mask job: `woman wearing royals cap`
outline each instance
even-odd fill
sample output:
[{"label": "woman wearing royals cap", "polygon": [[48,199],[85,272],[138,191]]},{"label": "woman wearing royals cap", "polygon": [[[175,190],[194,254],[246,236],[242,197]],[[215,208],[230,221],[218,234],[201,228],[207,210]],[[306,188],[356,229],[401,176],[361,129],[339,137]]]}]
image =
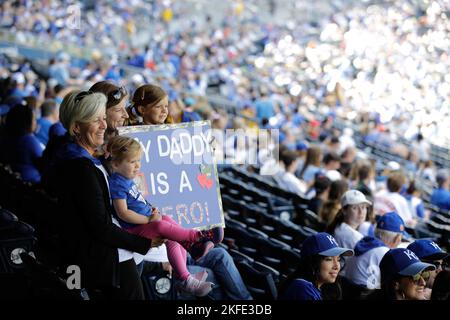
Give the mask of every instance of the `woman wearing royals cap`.
[{"label": "woman wearing royals cap", "polygon": [[349,190],[341,197],[341,208],[334,220],[330,225],[327,231],[334,236],[339,245],[343,247],[351,248],[353,249],[356,243],[363,238],[363,234],[358,231],[358,227],[366,220],[368,208],[371,204],[371,202],[367,200],[363,193],[357,190]]},{"label": "woman wearing royals cap", "polygon": [[[316,300],[339,299],[341,290],[339,286],[336,282],[337,277],[341,268],[341,256],[349,256],[353,255],[353,250],[339,247],[336,241],[330,234],[322,232],[309,237],[303,242],[301,252],[301,262],[296,271],[288,277],[288,279],[280,286],[280,298],[284,300]],[[333,298],[326,292],[338,292]],[[327,291],[322,289],[328,285]]]},{"label": "woman wearing royals cap", "polygon": [[421,262],[415,254],[411,250],[403,248],[396,248],[388,251],[383,257],[380,263],[381,279],[381,289],[371,294],[368,298],[372,300],[425,300],[425,285],[430,276],[430,271],[435,270],[435,266],[427,263]]}]

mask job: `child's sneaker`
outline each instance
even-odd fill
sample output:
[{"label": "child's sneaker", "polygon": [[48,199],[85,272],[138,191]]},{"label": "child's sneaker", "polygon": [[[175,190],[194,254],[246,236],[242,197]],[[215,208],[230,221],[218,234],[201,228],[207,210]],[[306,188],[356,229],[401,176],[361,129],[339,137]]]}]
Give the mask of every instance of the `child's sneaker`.
[{"label": "child's sneaker", "polygon": [[207,295],[212,289],[213,283],[200,281],[191,275],[190,275],[187,280],[183,281],[181,284],[180,289],[187,293],[192,294],[196,296],[202,297]]},{"label": "child's sneaker", "polygon": [[199,241],[211,241],[215,244],[221,243],[223,241],[224,235],[224,229],[221,227],[215,227],[215,228],[208,230],[201,231],[201,240]]},{"label": "child's sneaker", "polygon": [[199,272],[192,275],[194,278],[201,282],[207,281],[206,280],[208,276],[208,274],[206,270],[203,270]]}]

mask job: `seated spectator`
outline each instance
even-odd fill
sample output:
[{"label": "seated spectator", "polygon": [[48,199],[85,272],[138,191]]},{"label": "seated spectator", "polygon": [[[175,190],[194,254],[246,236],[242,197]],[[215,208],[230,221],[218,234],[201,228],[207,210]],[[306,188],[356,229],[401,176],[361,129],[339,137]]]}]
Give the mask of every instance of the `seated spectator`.
[{"label": "seated spectator", "polygon": [[109,139],[117,134],[117,128],[123,126],[125,122],[129,117],[126,109],[126,105],[128,101],[129,96],[127,90],[123,87],[119,87],[109,81],[101,81],[94,84],[88,91],[103,93],[107,97],[106,112],[107,129],[105,133],[105,143],[107,143]]},{"label": "seated spectator", "polygon": [[337,180],[330,183],[330,189],[328,193],[328,198],[323,205],[319,213],[319,217],[325,222],[327,226],[331,224],[335,218],[337,214],[341,208],[341,199],[344,194],[348,189],[347,181],[343,180]]},{"label": "seated spectator", "polygon": [[373,179],[372,172],[373,172],[372,167],[369,162],[363,162],[358,166],[357,173],[357,179],[355,189],[363,193],[370,201],[373,200],[373,196],[372,191],[369,186],[371,179]]},{"label": "seated spectator", "polygon": [[[345,248],[339,247],[335,239],[328,233],[322,232],[309,237],[302,243],[301,259],[300,263],[296,271],[290,275],[280,287],[280,299],[285,300],[327,300],[327,296],[323,296],[321,289],[324,284],[331,284],[340,287],[336,280],[341,269],[341,256],[353,256],[353,250]],[[341,292],[338,288],[336,291]]]},{"label": "seated spectator", "polygon": [[422,161],[419,163],[419,167],[416,173],[417,177],[427,180],[433,183],[435,183],[435,168],[433,163],[431,159],[426,161]]},{"label": "seated spectator", "polygon": [[355,248],[355,255],[347,259],[345,269],[345,277],[353,284],[360,287],[362,291],[366,289],[380,289],[380,275],[379,264],[385,253],[391,249],[395,248],[400,244],[405,227],[404,223],[400,216],[394,212],[392,212],[380,217],[377,223],[375,231],[375,237],[366,236],[356,243]]},{"label": "seated spectator", "polygon": [[304,181],[309,185],[313,185],[313,180],[315,176],[321,169],[320,165],[321,165],[322,152],[320,148],[312,146],[308,148],[305,161],[301,170],[296,170],[296,176],[300,179]]},{"label": "seated spectator", "polygon": [[198,113],[193,111],[189,111],[186,107],[185,103],[180,99],[176,99],[176,100],[170,102],[169,105],[169,115],[172,119],[173,123],[182,123],[187,122],[198,121],[202,120],[202,119]]},{"label": "seated spectator", "polygon": [[411,212],[406,200],[400,193],[401,190],[406,181],[406,178],[403,173],[399,172],[394,172],[389,175],[387,182],[387,190],[383,190],[377,193],[375,196],[374,206],[376,215],[381,215],[387,212],[395,211],[399,214],[408,226],[414,227],[416,223]]},{"label": "seated spectator", "polygon": [[308,205],[308,209],[312,211],[318,215],[321,211],[323,205],[327,200],[329,196],[331,182],[330,179],[325,176],[321,175],[317,175],[315,179],[314,185],[315,195],[312,199],[309,200]]},{"label": "seated spectator", "polygon": [[126,122],[126,125],[154,125],[168,123],[173,123],[173,119],[169,118],[169,99],[167,93],[161,88],[155,85],[145,84],[136,89],[132,98],[132,105],[127,110],[129,118]]},{"label": "seated spectator", "polygon": [[11,166],[12,170],[19,173],[24,181],[38,184],[41,180],[41,174],[39,170],[41,166],[41,159],[44,148],[33,133],[36,127],[36,121],[35,116],[31,108],[25,105],[20,104],[13,107],[6,116],[4,131],[0,139],[0,147],[2,151],[0,157],[0,161]]},{"label": "seated spectator", "polygon": [[421,196],[421,190],[419,186],[418,187],[413,179],[410,183],[405,195],[404,196],[406,199],[410,208],[410,210],[413,214],[413,218],[420,220],[423,219],[428,219],[427,215],[425,211],[423,199],[422,201]]},{"label": "seated spectator", "polygon": [[55,123],[59,121],[59,110],[58,106],[54,100],[46,100],[41,106],[41,117],[37,121],[37,126],[36,130],[35,135],[40,142],[45,146],[47,145],[49,139],[49,135],[50,127]]},{"label": "seated spectator", "polygon": [[303,196],[307,190],[304,182],[297,178],[294,174],[298,164],[298,158],[296,152],[285,148],[284,149],[280,148],[280,160],[284,167],[284,170],[278,171],[274,177],[281,188],[293,193]]},{"label": "seated spectator", "polygon": [[411,250],[403,248],[396,248],[388,251],[383,257],[380,263],[381,281],[381,289],[376,291],[368,297],[369,299],[380,300],[425,300],[424,291],[426,282],[430,276],[430,271],[436,269],[434,265],[421,262]]},{"label": "seated spectator", "polygon": [[341,179],[341,175],[338,170],[339,170],[340,166],[340,158],[338,154],[334,152],[328,152],[323,158],[323,162],[324,166],[323,169],[325,173],[326,176],[333,181]]},{"label": "seated spectator", "polygon": [[442,169],[438,171],[436,176],[436,180],[438,187],[437,189],[433,191],[431,198],[431,203],[444,210],[450,210],[450,177],[446,169]]},{"label": "seated spectator", "polygon": [[431,295],[431,300],[442,300],[449,301],[450,299],[450,271],[448,270],[444,270],[437,275],[435,279]]},{"label": "seated spectator", "polygon": [[333,234],[339,244],[343,247],[354,248],[357,242],[363,238],[363,235],[357,231],[358,227],[366,220],[367,210],[371,204],[362,193],[356,190],[349,190],[342,196],[341,203],[342,208],[340,210],[333,221],[328,228],[328,231]]},{"label": "seated spectator", "polygon": [[343,177],[348,178],[350,173],[351,167],[355,160],[357,153],[356,148],[352,147],[348,147],[342,152],[341,157],[341,161],[339,171]]},{"label": "seated spectator", "polygon": [[435,281],[436,276],[445,269],[447,264],[446,260],[448,259],[449,255],[445,252],[434,242],[430,240],[424,239],[419,239],[410,244],[409,244],[407,248],[415,253],[418,258],[422,261],[428,263],[432,264],[437,268],[433,271],[430,271],[430,277],[426,283],[425,294],[426,299],[429,300],[432,294],[431,290]]},{"label": "seated spectator", "polygon": [[131,137],[117,136],[110,139],[107,146],[107,151],[111,159],[111,167],[114,173],[109,178],[109,184],[112,201],[121,226],[129,232],[151,239],[156,238],[169,239],[166,244],[168,251],[169,260],[174,269],[176,278],[181,280],[183,289],[192,294],[204,297],[212,288],[212,283],[205,282],[206,276],[205,272],[191,275],[185,266],[187,249],[197,261],[223,239],[223,228],[219,227],[210,230],[202,231],[183,228],[167,215],[162,215],[150,204],[144,198],[133,181],[139,171],[142,149],[139,143]]}]

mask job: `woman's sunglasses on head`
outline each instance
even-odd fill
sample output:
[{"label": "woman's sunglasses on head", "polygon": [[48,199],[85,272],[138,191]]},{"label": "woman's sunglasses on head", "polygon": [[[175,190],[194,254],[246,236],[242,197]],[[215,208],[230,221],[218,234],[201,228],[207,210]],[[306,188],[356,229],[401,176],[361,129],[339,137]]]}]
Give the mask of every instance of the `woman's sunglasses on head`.
[{"label": "woman's sunglasses on head", "polygon": [[127,95],[127,91],[125,87],[124,88],[123,86],[118,89],[112,92],[111,95],[115,100],[120,100]]},{"label": "woman's sunglasses on head", "polygon": [[74,99],[75,104],[76,103],[80,102],[83,98],[89,95],[95,93],[92,91],[82,91],[76,95]]}]

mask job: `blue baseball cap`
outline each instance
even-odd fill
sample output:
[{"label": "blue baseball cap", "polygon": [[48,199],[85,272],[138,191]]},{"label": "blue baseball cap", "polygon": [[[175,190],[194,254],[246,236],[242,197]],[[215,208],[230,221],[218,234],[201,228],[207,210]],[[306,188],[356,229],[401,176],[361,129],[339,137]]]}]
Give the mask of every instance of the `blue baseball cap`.
[{"label": "blue baseball cap", "polygon": [[414,252],[408,249],[404,248],[396,248],[388,251],[383,257],[380,263],[381,278],[381,282],[394,278],[396,275],[407,276],[413,276],[418,274],[426,270],[435,270],[435,266],[427,263],[421,262]]},{"label": "blue baseball cap", "polygon": [[400,233],[405,234],[405,224],[402,218],[395,212],[391,212],[387,213],[383,214],[385,215],[378,216],[376,217],[377,223],[376,228],[397,233]]},{"label": "blue baseball cap", "polygon": [[339,247],[337,242],[334,237],[327,233],[321,232],[313,235],[304,240],[301,250],[301,255],[303,258],[309,256],[318,255],[330,257],[331,256],[339,256],[341,255],[350,256],[354,254],[353,250],[345,248]]},{"label": "blue baseball cap", "polygon": [[442,260],[448,257],[450,255],[445,252],[433,241],[426,239],[419,239],[410,244],[409,244],[407,248],[415,253],[419,259],[424,260]]}]

